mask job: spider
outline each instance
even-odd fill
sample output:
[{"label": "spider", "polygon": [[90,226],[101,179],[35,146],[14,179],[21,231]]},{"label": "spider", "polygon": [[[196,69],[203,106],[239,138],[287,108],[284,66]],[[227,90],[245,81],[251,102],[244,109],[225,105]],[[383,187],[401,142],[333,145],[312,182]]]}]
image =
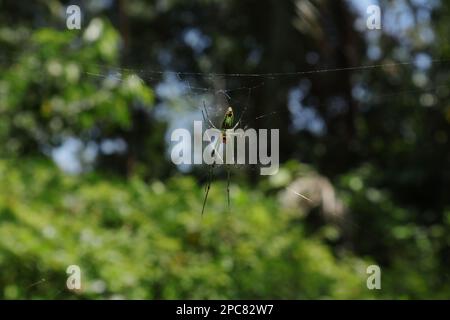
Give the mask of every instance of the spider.
[{"label": "spider", "polygon": [[[232,133],[240,123],[243,115],[244,115],[247,108],[246,106],[240,116],[238,121],[235,123],[234,111],[231,106],[228,107],[224,115],[220,128],[217,128],[210,119],[207,110],[206,106],[203,100],[203,106],[202,115],[205,122],[209,123],[210,127],[215,129],[221,132],[221,139],[218,139],[213,148],[211,155],[214,158],[216,155],[220,157],[220,153],[216,151],[221,141],[225,145],[227,142],[227,136],[234,134]],[[208,174],[208,181],[206,186],[205,197],[203,203],[202,210],[201,214],[203,215],[208,196],[210,190],[213,172],[216,162],[214,161],[210,166]],[[228,165],[227,167],[227,194],[228,212],[230,209],[230,170]]]}]

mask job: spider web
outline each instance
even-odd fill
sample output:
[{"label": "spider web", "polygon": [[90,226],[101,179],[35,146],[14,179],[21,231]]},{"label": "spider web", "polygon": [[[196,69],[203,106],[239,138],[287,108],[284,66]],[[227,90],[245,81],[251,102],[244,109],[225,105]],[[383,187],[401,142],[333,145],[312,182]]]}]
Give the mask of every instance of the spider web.
[{"label": "spider web", "polygon": [[[312,75],[333,73],[346,71],[363,72],[370,70],[397,67],[403,67],[415,65],[415,61],[395,62],[353,66],[316,69],[286,72],[247,73],[190,72],[167,70],[156,70],[143,67],[120,67],[106,64],[74,62],[81,67],[82,74],[108,82],[121,82],[133,78],[155,89],[158,99],[156,113],[163,119],[167,119],[172,128],[185,126],[195,120],[202,120],[201,111],[204,102],[211,118],[217,127],[226,109],[232,106],[238,119],[247,107],[247,113],[242,120],[242,127],[251,127],[255,121],[265,118],[275,117],[285,112],[290,113],[292,119],[296,116],[290,108],[270,112],[266,114],[258,114],[252,104],[252,96],[256,93],[258,94],[267,89],[266,85],[272,81],[276,81],[286,78],[293,78],[298,80],[307,79]],[[448,84],[434,84],[416,89],[387,92],[380,94],[374,94],[368,90],[370,94],[369,99],[359,100],[358,103],[363,106],[383,103],[390,100],[394,97],[434,91],[448,88]],[[304,105],[308,111],[314,111],[327,106],[328,102],[309,105]],[[431,59],[431,65],[448,63],[450,59]],[[9,59],[17,62],[20,57]],[[185,120],[185,124],[180,124],[180,120]]]},{"label": "spider web", "polygon": [[[166,70],[157,70],[145,68],[130,68],[99,64],[81,64],[82,66],[96,69],[96,71],[83,72],[89,76],[101,78],[113,81],[123,81],[128,77],[136,77],[155,89],[168,81],[177,82],[176,88],[172,93],[172,98],[180,97],[190,103],[185,103],[182,107],[201,110],[201,100],[205,101],[213,117],[223,113],[227,106],[231,104],[238,107],[250,102],[245,101],[246,94],[252,95],[256,89],[264,89],[269,81],[275,81],[285,78],[295,78],[299,80],[306,79],[313,75],[350,71],[357,72],[363,72],[375,69],[385,69],[395,67],[403,67],[416,65],[414,61],[405,61],[345,67],[337,67],[288,72],[246,73],[187,72]],[[396,96],[432,91],[448,87],[447,83],[410,90],[396,90],[379,94],[370,93],[370,100],[358,102],[372,104],[387,101]],[[450,59],[432,59],[429,64],[434,65],[448,63]],[[322,107],[325,103],[312,106],[315,108]],[[263,118],[268,115],[259,115]],[[168,100],[167,96],[162,99]]]},{"label": "spider web", "polygon": [[[218,127],[227,107],[232,106],[238,119],[244,110],[253,108],[251,99],[253,94],[266,90],[266,86],[269,81],[275,81],[285,78],[307,79],[312,75],[333,73],[346,71],[361,72],[376,69],[411,66],[415,64],[414,60],[413,61],[395,62],[353,66],[316,69],[288,72],[245,73],[190,72],[166,70],[157,70],[146,68],[131,68],[97,64],[85,64],[91,68],[95,66],[96,72],[84,72],[89,76],[101,78],[112,81],[123,81],[128,77],[137,77],[144,83],[154,88],[159,98],[158,113],[172,123],[167,131],[171,132],[170,127],[174,128],[191,125],[193,120],[202,120],[201,113],[204,104],[213,123]],[[440,84],[416,89],[387,92],[379,94],[370,93],[369,99],[357,101],[362,105],[380,104],[397,96],[434,91],[443,88],[448,88],[448,84]],[[242,120],[243,127],[251,127],[252,122],[265,118],[275,117],[283,112],[289,112],[293,117],[292,110],[274,111],[264,114],[259,114],[255,112],[247,113]],[[326,107],[328,102],[305,107],[313,110]],[[450,61],[450,59],[432,59],[431,64],[442,64]],[[254,114],[253,118],[249,118],[248,114]],[[183,119],[185,123],[181,125]]]}]

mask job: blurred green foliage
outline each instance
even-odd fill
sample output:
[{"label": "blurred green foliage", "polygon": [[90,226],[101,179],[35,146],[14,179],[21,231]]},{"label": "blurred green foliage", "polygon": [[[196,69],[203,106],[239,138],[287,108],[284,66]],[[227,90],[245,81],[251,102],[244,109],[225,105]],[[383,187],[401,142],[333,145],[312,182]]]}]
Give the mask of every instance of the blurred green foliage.
[{"label": "blurred green foliage", "polygon": [[[449,240],[450,218],[445,226],[436,226],[426,229],[407,223],[407,214],[403,209],[396,207],[383,193],[370,188],[365,193],[356,179],[362,178],[360,173],[343,177],[342,184],[350,206],[362,215],[352,226],[357,225],[357,231],[382,240],[383,248],[358,248],[354,250],[381,251],[391,265],[382,272],[382,290],[369,291],[366,287],[366,267],[375,262],[369,258],[357,258],[348,248],[334,253],[329,246],[329,226],[320,229],[312,235],[304,230],[306,219],[282,209],[274,198],[264,196],[261,192],[233,185],[233,213],[227,213],[225,183],[216,183],[213,187],[208,211],[203,217],[199,214],[203,198],[203,191],[191,177],[174,177],[164,183],[156,180],[149,184],[136,177],[126,181],[93,173],[80,176],[69,176],[60,172],[48,160],[30,159],[17,164],[13,161],[0,161],[0,212],[0,285],[2,298],[119,298],[150,299],[273,298],[278,299],[347,298],[445,298],[449,288],[441,279],[445,275],[434,255]],[[66,268],[73,264],[80,265],[82,272],[82,290],[76,293],[65,288]],[[378,202],[377,210],[373,210],[373,202]],[[383,219],[377,218],[381,209]]]},{"label": "blurred green foliage", "polygon": [[[307,1],[233,0],[184,1],[80,1],[84,15],[82,30],[65,30],[65,1],[54,0],[30,2],[0,0],[0,298],[137,298],[141,299],[186,298],[275,298],[279,299],[350,298],[448,298],[450,294],[450,93],[448,89],[450,48],[448,43],[450,8],[448,3],[426,7],[418,2],[402,2],[404,11],[415,23],[368,34],[356,28],[357,20],[348,0]],[[210,88],[232,88],[233,101],[248,101],[247,120],[275,112],[250,126],[281,129],[280,159],[283,163],[278,175],[266,179],[243,167],[233,171],[231,212],[227,212],[226,181],[213,183],[204,217],[200,215],[204,192],[205,168],[195,168],[190,174],[181,174],[167,158],[167,119],[185,117],[194,91],[200,98]],[[321,201],[312,206],[286,206],[281,195],[288,186],[309,174],[327,182],[344,210],[335,218],[326,217]],[[97,153],[75,176],[63,172],[49,159],[70,137],[82,143],[83,147],[95,146]],[[187,73],[174,76],[179,82],[194,85],[188,93],[164,96],[156,92],[168,81],[164,73],[149,71],[170,69]],[[292,72],[349,67],[342,71],[278,77],[215,77],[208,73]],[[66,289],[66,268],[74,263],[82,269],[82,290],[76,293]],[[369,264],[381,265],[383,290],[368,290],[366,269]],[[323,121],[324,131],[319,133],[295,126],[299,123],[312,124],[311,113]],[[111,139],[120,139],[126,147],[123,152],[105,152],[100,146]],[[394,1],[379,1],[384,13],[395,12]],[[356,69],[355,65],[384,65],[384,67]],[[195,77],[192,72],[211,75]],[[259,87],[248,94],[248,87]],[[217,170],[220,181],[224,172]]]},{"label": "blurred green foliage", "polygon": [[[190,177],[173,178],[165,183],[155,181],[148,185],[137,177],[126,182],[93,174],[81,177],[72,177],[59,173],[49,162],[35,159],[16,164],[10,161],[1,161],[0,166],[2,181],[0,188],[0,285],[2,298],[72,298],[76,296],[65,288],[66,275],[65,270],[71,263],[81,266],[83,286],[78,298],[186,298],[190,299],[233,298],[289,298],[293,299],[322,298],[359,298],[372,296],[365,286],[367,262],[347,254],[338,259],[317,237],[305,237],[301,224],[279,209],[277,202],[264,196],[260,192],[234,186],[233,213],[226,213],[225,184],[217,184],[211,191],[212,202],[203,218],[200,214],[203,192]],[[42,283],[32,285],[44,278]]]},{"label": "blurred green foliage", "polygon": [[75,136],[87,138],[94,129],[101,130],[102,136],[107,136],[119,129],[127,130],[131,125],[132,112],[130,106],[135,100],[150,109],[153,103],[153,93],[138,76],[120,72],[114,69],[104,70],[102,63],[112,66],[118,64],[119,37],[113,27],[104,20],[94,19],[84,32],[60,31],[49,29],[40,29],[33,33],[25,44],[22,51],[2,74],[0,78],[0,86],[3,98],[0,103],[0,113],[11,121],[2,121],[0,125],[0,139],[7,142],[2,149],[3,155],[34,153],[43,145],[58,145],[64,137]]}]

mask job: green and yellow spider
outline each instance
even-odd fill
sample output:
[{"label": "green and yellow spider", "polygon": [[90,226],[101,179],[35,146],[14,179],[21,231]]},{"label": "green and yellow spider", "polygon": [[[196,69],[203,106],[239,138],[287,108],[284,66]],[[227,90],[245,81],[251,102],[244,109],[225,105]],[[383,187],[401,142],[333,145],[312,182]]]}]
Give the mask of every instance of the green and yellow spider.
[{"label": "green and yellow spider", "polygon": [[[202,115],[205,122],[208,122],[211,127],[221,132],[221,139],[217,141],[212,151],[211,156],[214,157],[218,155],[217,148],[220,141],[224,144],[228,143],[227,142],[227,137],[230,133],[230,132],[237,128],[247,108],[246,106],[240,116],[239,120],[235,123],[234,119],[234,114],[233,107],[229,106],[224,115],[220,128],[217,128],[212,122],[209,117],[205,103],[203,101],[203,106]],[[205,197],[203,202],[202,211],[202,215],[203,215],[206,203],[211,185],[212,177],[215,166],[215,160],[210,166],[208,176],[208,180],[205,193]],[[227,165],[227,192],[228,212],[230,208],[230,170]]]}]

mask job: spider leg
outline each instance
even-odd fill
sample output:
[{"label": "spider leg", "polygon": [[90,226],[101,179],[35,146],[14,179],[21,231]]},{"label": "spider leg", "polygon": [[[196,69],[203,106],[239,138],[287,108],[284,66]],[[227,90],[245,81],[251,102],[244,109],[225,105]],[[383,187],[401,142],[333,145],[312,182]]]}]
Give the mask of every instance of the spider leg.
[{"label": "spider leg", "polygon": [[208,182],[206,187],[205,196],[203,203],[201,215],[203,216],[204,211],[207,200],[211,185],[213,169],[214,169],[214,164],[209,170]]},{"label": "spider leg", "polygon": [[235,129],[241,121],[243,116],[245,113],[248,107],[250,100],[250,98],[251,88],[249,88],[248,92],[246,105],[242,113],[241,113],[240,117],[235,126],[233,129]]},{"label": "spider leg", "polygon": [[[204,121],[209,123],[213,128],[217,129],[210,119],[209,117],[205,103],[205,101],[203,101],[203,104],[204,110],[202,110],[202,114]],[[206,118],[205,116],[206,114]]]},{"label": "spider leg", "polygon": [[202,102],[203,102],[203,107],[205,112],[208,117],[209,117],[206,106],[204,99]]},{"label": "spider leg", "polygon": [[220,93],[224,95],[227,99],[229,102],[231,99],[231,98],[225,90],[221,89],[222,90],[217,90],[216,93]]},{"label": "spider leg", "polygon": [[228,212],[230,212],[230,170],[228,166],[227,167],[227,192],[228,208]]},{"label": "spider leg", "polygon": [[239,119],[236,123],[234,127],[231,129],[233,130],[239,125],[241,121],[243,116],[245,113],[247,109],[247,106],[246,106],[241,114]]},{"label": "spider leg", "polygon": [[[221,138],[220,138],[218,139],[217,139],[213,147],[213,149],[211,155],[212,157],[216,157],[217,156],[220,160],[222,164],[224,162],[222,157],[217,149],[220,146],[221,142]],[[211,141],[211,137],[208,135],[209,140]],[[216,130],[218,130],[217,128]]]},{"label": "spider leg", "polygon": [[[201,215],[203,216],[204,211],[207,200],[209,193],[212,181],[213,172],[215,167],[215,162],[213,162],[209,169],[208,181],[206,186],[205,189],[205,197],[203,202],[202,211]],[[212,151],[212,157],[218,156],[223,162],[219,152],[217,150],[217,146],[220,141],[220,139],[218,139]]]}]

